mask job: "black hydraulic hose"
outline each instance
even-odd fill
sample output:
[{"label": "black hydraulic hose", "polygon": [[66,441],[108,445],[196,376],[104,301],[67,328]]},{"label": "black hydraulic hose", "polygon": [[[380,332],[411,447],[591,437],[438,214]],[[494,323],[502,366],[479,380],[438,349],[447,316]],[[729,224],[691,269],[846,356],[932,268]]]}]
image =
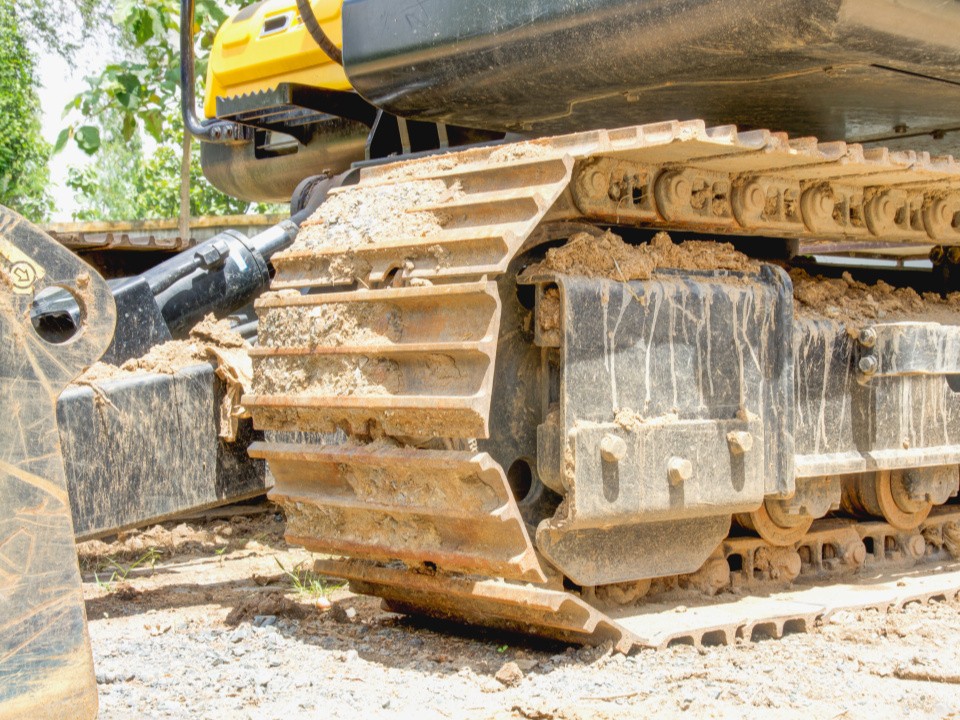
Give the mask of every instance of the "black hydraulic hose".
[{"label": "black hydraulic hose", "polygon": [[198,118],[196,110],[195,85],[195,67],[193,27],[195,4],[194,0],[181,0],[180,15],[180,72],[181,110],[185,131],[202,142],[217,143],[232,142],[242,138],[242,129],[235,123],[221,120],[205,121],[201,122]]},{"label": "black hydraulic hose", "polygon": [[325,54],[333,61],[342,66],[343,62],[342,52],[330,39],[322,29],[313,11],[309,0],[297,0],[297,6],[302,22],[313,39]]}]

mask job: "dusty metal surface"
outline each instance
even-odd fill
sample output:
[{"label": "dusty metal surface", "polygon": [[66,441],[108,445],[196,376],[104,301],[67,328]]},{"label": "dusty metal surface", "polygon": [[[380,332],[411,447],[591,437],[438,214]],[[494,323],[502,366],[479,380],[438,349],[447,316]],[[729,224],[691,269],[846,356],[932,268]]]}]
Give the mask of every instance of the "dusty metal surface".
[{"label": "dusty metal surface", "polygon": [[253,215],[205,216],[192,218],[190,222],[190,238],[179,238],[178,219],[123,222],[76,222],[47,224],[43,229],[63,245],[75,251],[104,250],[112,251],[123,250],[145,251],[156,250],[176,252],[198,244],[228,229],[255,232],[281,222],[284,218],[279,215]]},{"label": "dusty metal surface", "polygon": [[[398,565],[386,566],[355,560],[318,560],[315,571],[349,580],[353,590],[384,597],[388,609],[537,634],[565,641],[599,644],[609,641],[621,653],[644,647],[660,648],[675,644],[711,645],[732,643],[739,639],[755,641],[808,630],[837,611],[896,608],[910,602],[951,599],[960,594],[960,547],[955,543],[960,531],[960,509],[941,509],[923,525],[921,533],[905,534],[885,524],[823,521],[789,551],[773,547],[756,538],[732,538],[721,545],[720,579],[710,589],[714,597],[676,591],[624,606],[593,607],[596,597],[581,597],[553,586],[543,587],[467,576],[414,572]],[[865,553],[860,536],[885,539],[876,552]],[[689,587],[703,578],[692,576],[671,581],[675,587]]]},{"label": "dusty metal surface", "polygon": [[302,447],[295,444],[255,443],[250,455],[268,460],[277,482],[270,496],[286,510],[288,541],[321,552],[378,560],[400,559],[414,563],[428,563],[458,571],[541,582],[546,580],[502,470],[486,453],[420,450],[387,446],[348,446]]},{"label": "dusty metal surface", "polygon": [[245,449],[258,437],[248,419],[240,420],[233,440],[224,441],[220,435],[222,406],[229,390],[209,362],[186,365],[173,374],[132,374],[81,385],[75,383],[60,395],[57,405],[57,419],[75,532],[77,540],[85,540],[178,516],[184,512],[234,502],[263,494],[269,485],[264,463],[250,458]]},{"label": "dusty metal surface", "polygon": [[[15,213],[0,207],[0,410],[8,425],[0,435],[0,679],[0,718],[94,718],[97,713],[96,687],[77,562],[71,513],[56,421],[56,398],[73,377],[103,354],[112,337],[115,318],[113,301],[106,283],[74,255]],[[30,322],[29,308],[35,294],[54,284],[69,289],[83,309],[83,325],[75,336],[59,345],[50,344],[37,335]]]},{"label": "dusty metal surface", "polygon": [[[542,277],[524,306],[523,288],[491,279],[519,266],[525,254],[563,238],[546,229],[597,223],[731,235],[919,247],[960,244],[960,164],[948,158],[802,139],[690,121],[585,133],[363,168],[357,184],[336,190],[276,262],[272,292],[261,298],[261,347],[254,355],[254,392],[244,399],[260,429],[348,432],[347,447],[265,444],[256,449],[279,477],[274,496],[291,512],[290,541],[359,561],[325,561],[323,570],[387,599],[394,608],[586,640],[611,639],[617,646],[670,642],[681,630],[631,631],[621,606],[616,628],[593,605],[615,598],[635,600],[664,577],[703,592],[811,577],[831,582],[869,567],[916,560],[927,553],[927,525],[892,529],[893,513],[871,505],[866,514],[887,517],[864,536],[851,522],[809,522],[840,505],[840,489],[856,475],[957,465],[960,430],[951,382],[958,328],[905,323],[859,323],[875,335],[852,333],[835,319],[796,319],[788,280],[773,268],[650,279]],[[827,608],[792,598],[767,611],[740,606],[689,631],[698,638],[751,636],[760,620],[772,635],[811,622]],[[892,485],[888,496],[901,511],[956,492],[955,481]],[[557,325],[547,333],[536,317],[548,292],[560,293]],[[754,528],[770,539],[725,537],[735,512]],[[657,383],[628,382],[644,366]],[[635,423],[621,416],[623,409],[644,410]],[[562,591],[557,566],[566,575],[573,592]],[[655,399],[653,410],[625,402]],[[477,501],[478,479],[491,501]],[[708,379],[722,388],[704,393]]]}]

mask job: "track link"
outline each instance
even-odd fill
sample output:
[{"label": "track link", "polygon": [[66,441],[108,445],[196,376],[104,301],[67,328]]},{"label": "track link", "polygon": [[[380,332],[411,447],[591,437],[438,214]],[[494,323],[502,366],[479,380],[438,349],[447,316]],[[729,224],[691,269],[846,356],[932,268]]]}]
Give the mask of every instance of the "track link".
[{"label": "track link", "polygon": [[[740,133],[731,127],[708,128],[696,120],[584,133],[362,169],[357,184],[340,188],[302,228],[294,247],[276,256],[272,291],[259,300],[260,347],[253,351],[254,393],[242,399],[261,430],[325,433],[346,430],[347,445],[271,442],[255,443],[250,454],[268,461],[277,483],[271,495],[288,513],[288,540],[319,552],[352,559],[319,561],[319,572],[349,579],[356,590],[382,596],[394,609],[491,624],[572,641],[613,643],[619,650],[681,642],[707,643],[807,627],[839,607],[854,607],[866,595],[878,607],[960,591],[960,572],[829,587],[845,600],[824,602],[818,589],[800,590],[712,605],[669,616],[652,605],[605,613],[568,591],[536,551],[502,467],[475,447],[476,438],[488,438],[501,305],[495,281],[541,226],[558,222],[608,223],[741,235],[924,246],[960,244],[960,164],[949,158],[798,139],[766,131]],[[919,533],[907,534],[880,523],[817,522],[794,548],[773,548],[754,538],[728,538],[717,552],[712,590],[729,590],[768,581],[846,576],[858,568],[886,569],[929,556],[937,542],[955,555],[956,517],[935,511]],[[787,552],[788,560],[770,563],[771,551]]]}]

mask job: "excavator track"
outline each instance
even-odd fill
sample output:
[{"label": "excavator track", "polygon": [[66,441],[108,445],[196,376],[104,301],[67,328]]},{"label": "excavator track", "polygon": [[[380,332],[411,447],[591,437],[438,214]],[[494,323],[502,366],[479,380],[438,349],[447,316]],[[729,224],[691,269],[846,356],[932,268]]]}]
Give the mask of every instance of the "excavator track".
[{"label": "excavator track", "polygon": [[[794,454],[791,442],[768,440],[768,447],[784,448],[775,481],[747,453],[770,421],[746,412],[711,424],[689,425],[686,443],[722,432],[748,480],[728,513],[630,524],[628,537],[677,539],[678,569],[643,573],[667,591],[635,607],[649,581],[624,603],[611,603],[606,587],[624,582],[585,582],[557,570],[572,544],[597,550],[597,520],[588,518],[583,492],[554,481],[551,489],[568,494],[552,518],[519,496],[513,465],[504,467],[490,438],[530,434],[518,417],[504,410],[503,388],[536,384],[514,376],[498,387],[495,371],[516,356],[501,356],[513,337],[504,316],[514,317],[515,260],[564,230],[598,224],[950,254],[943,249],[960,243],[960,162],[762,131],[707,128],[699,120],[591,132],[484,148],[360,169],[356,183],[339,188],[303,227],[294,246],[272,258],[276,269],[270,292],[259,301],[260,345],[253,351],[254,392],[243,399],[257,426],[272,433],[250,455],[267,460],[276,481],[271,497],[286,511],[289,541],[334,558],[318,560],[318,571],[349,580],[356,591],[382,596],[390,608],[583,642],[610,642],[620,651],[675,642],[732,642],[807,627],[842,607],[885,607],[960,592],[960,511],[938,507],[911,530],[881,520],[819,519],[777,546],[751,536],[727,536],[731,514],[755,511],[763,498],[790,498],[796,481],[836,474],[887,472],[888,485],[909,496],[910,482],[889,485],[889,473],[960,464],[960,444],[946,430],[930,447],[859,453],[818,451]],[[885,350],[894,341],[882,325],[873,366],[861,362],[862,380],[929,372]],[[541,448],[553,449],[557,468],[572,462],[567,450],[549,441],[553,416],[532,417]],[[684,599],[685,613],[665,610],[671,591],[704,590],[724,594],[699,605]],[[706,559],[681,548],[683,536],[705,528],[702,542],[715,549]],[[534,358],[549,357],[562,342],[537,325]],[[618,462],[624,455],[615,433],[603,436],[603,463]],[[953,347],[952,330],[928,324],[937,347]],[[933,361],[935,377],[951,376],[960,357]],[[538,307],[554,282],[550,276],[537,281]],[[680,462],[669,467],[671,482],[690,477]],[[771,287],[783,285],[774,271],[765,271]]]}]

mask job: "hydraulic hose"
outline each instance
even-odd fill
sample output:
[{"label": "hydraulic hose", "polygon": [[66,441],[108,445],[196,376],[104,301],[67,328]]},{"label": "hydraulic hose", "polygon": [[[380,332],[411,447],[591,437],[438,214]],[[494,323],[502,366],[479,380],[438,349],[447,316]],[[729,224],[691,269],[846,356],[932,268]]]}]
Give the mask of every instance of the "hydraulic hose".
[{"label": "hydraulic hose", "polygon": [[181,112],[185,131],[202,142],[215,143],[226,143],[242,139],[243,129],[235,123],[222,120],[200,121],[197,115],[195,93],[195,62],[193,28],[195,0],[180,0],[180,70]]},{"label": "hydraulic hose", "polygon": [[297,6],[302,22],[313,39],[325,54],[333,61],[342,66],[343,62],[342,52],[330,39],[322,29],[313,11],[309,0],[297,0]]}]

